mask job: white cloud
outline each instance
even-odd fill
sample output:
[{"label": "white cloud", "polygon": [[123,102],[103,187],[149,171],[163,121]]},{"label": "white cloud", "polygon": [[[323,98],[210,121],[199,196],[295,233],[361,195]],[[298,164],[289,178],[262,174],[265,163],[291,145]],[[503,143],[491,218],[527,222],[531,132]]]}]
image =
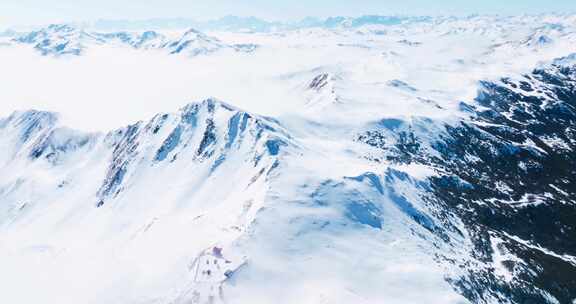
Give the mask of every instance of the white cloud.
[{"label": "white cloud", "polygon": [[[269,66],[262,61],[275,59],[266,55],[255,58],[248,55],[236,54],[231,56],[227,53],[208,57],[187,58],[182,56],[169,56],[164,53],[149,51],[136,51],[117,48],[92,48],[85,56],[69,58],[42,57],[28,47],[0,48],[0,85],[0,115],[4,116],[15,110],[35,109],[53,111],[61,113],[66,124],[83,129],[109,129],[150,117],[160,112],[171,112],[188,103],[209,97],[215,97],[263,114],[274,114],[286,108],[287,103],[278,100],[287,94],[278,82],[267,81],[272,79]],[[222,56],[227,56],[227,60],[222,60]]]}]

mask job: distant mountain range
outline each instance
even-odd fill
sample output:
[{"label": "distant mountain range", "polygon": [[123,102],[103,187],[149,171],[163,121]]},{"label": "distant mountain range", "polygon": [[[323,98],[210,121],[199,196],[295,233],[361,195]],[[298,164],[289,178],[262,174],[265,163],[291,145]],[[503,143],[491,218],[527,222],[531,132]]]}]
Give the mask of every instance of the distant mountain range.
[{"label": "distant mountain range", "polygon": [[270,21],[255,17],[243,17],[230,15],[221,18],[201,21],[196,19],[188,18],[156,18],[136,20],[124,19],[101,19],[91,22],[83,22],[69,23],[76,26],[99,31],[142,30],[158,30],[192,28],[204,31],[232,31],[265,32],[280,30],[320,27],[330,28],[345,27],[355,27],[372,24],[377,25],[392,25],[413,22],[428,22],[434,19],[433,17],[423,16],[392,16],[368,15],[357,17],[353,17],[337,16],[325,18],[308,17],[295,21]]},{"label": "distant mountain range", "polygon": [[[251,53],[260,47],[255,43],[226,43],[215,37],[218,32],[248,32],[286,36],[295,31],[308,30],[308,35],[327,35],[338,36],[369,35],[380,36],[392,34],[406,36],[418,34],[425,31],[441,36],[469,34],[489,36],[493,37],[493,51],[497,49],[511,49],[522,47],[537,49],[556,42],[554,36],[558,39],[574,40],[574,34],[570,29],[570,22],[576,22],[576,16],[546,16],[551,22],[538,23],[539,16],[519,16],[510,18],[495,16],[441,17],[408,17],[367,15],[355,18],[338,16],[322,19],[309,17],[296,22],[271,22],[253,17],[245,17],[229,16],[214,20],[201,22],[190,19],[155,19],[135,21],[123,20],[100,20],[93,23],[79,24],[54,24],[31,31],[22,31],[10,30],[0,33],[0,46],[6,46],[13,43],[33,45],[42,55],[82,55],[90,46],[103,45],[114,45],[147,50],[156,49],[164,51],[169,54],[184,54],[195,56],[226,50],[242,53]],[[525,24],[539,24],[527,32],[524,39],[505,38],[509,35],[521,34],[526,31]],[[397,42],[414,47],[420,46],[420,42],[401,39]],[[509,34],[503,35],[502,29],[494,24],[507,24]],[[340,45],[371,48],[367,45],[360,45],[353,42]],[[182,34],[174,33],[167,29],[180,29]]]},{"label": "distant mountain range", "polygon": [[222,50],[229,50],[237,52],[250,52],[256,49],[257,45],[243,44],[236,45],[226,44],[215,38],[193,29],[189,29],[179,36],[172,39],[163,34],[154,31],[134,32],[94,32],[64,24],[55,24],[39,30],[17,36],[12,40],[17,43],[33,45],[42,55],[53,55],[57,56],[68,55],[82,55],[89,46],[112,44],[139,49],[155,49],[162,50],[170,54],[185,54],[191,56],[213,53]]}]

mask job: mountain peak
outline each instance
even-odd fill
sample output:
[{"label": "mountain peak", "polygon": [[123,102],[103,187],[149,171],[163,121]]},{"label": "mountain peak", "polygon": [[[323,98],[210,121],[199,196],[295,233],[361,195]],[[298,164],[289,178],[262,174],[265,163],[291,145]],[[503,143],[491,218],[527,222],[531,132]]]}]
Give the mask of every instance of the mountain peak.
[{"label": "mountain peak", "polygon": [[26,111],[18,111],[13,113],[8,117],[3,120],[0,119],[0,129],[12,128],[18,131],[21,142],[26,142],[35,136],[39,132],[50,130],[56,126],[59,120],[59,115],[52,112],[33,110],[28,110]]},{"label": "mountain peak", "polygon": [[51,24],[44,29],[44,30],[48,31],[59,32],[72,32],[80,30],[78,29],[74,26],[70,24]]},{"label": "mountain peak", "polygon": [[203,37],[207,37],[207,35],[206,35],[200,31],[194,28],[190,28],[184,32],[183,36],[194,36]]},{"label": "mountain peak", "polygon": [[13,112],[8,118],[15,121],[21,121],[38,120],[48,122],[52,124],[57,122],[60,118],[59,114],[55,112],[41,110],[31,109],[30,110],[18,111]]}]

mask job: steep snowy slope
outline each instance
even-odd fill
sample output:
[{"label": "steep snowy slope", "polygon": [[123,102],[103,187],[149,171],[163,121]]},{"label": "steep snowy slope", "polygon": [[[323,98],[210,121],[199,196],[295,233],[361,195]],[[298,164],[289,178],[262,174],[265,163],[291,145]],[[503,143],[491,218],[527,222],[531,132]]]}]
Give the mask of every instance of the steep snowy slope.
[{"label": "steep snowy slope", "polygon": [[390,161],[433,168],[438,174],[430,177],[429,198],[444,212],[460,219],[465,225],[453,228],[469,236],[473,246],[456,260],[447,260],[462,267],[466,274],[449,278],[466,297],[475,303],[572,303],[576,292],[576,254],[573,239],[576,230],[574,164],[576,109],[575,63],[572,55],[543,66],[526,75],[481,83],[481,89],[474,105],[461,103],[462,111],[469,113],[469,117],[450,123],[424,118],[413,118],[409,126],[398,120],[383,120],[359,134],[358,141],[379,150],[366,155],[376,163]]},{"label": "steep snowy slope", "polygon": [[[164,114],[107,134],[81,134],[59,126],[55,114],[33,111],[16,113],[1,121],[3,147],[2,172],[14,172],[2,175],[1,246],[4,251],[2,285],[10,287],[6,298],[24,303],[46,298],[61,302],[164,303],[247,303],[282,303],[327,301],[341,303],[372,303],[378,299],[388,299],[394,303],[420,302],[431,296],[449,303],[461,301],[446,281],[441,265],[435,266],[432,252],[450,253],[450,244],[441,245],[446,233],[428,205],[415,194],[425,194],[426,185],[393,168],[378,174],[369,171],[370,163],[344,149],[349,143],[343,142],[326,158],[325,142],[302,146],[273,120],[252,115],[213,100],[184,107],[178,114]],[[426,284],[423,293],[416,295],[405,292],[406,284]],[[21,288],[35,288],[35,294],[23,293]],[[281,292],[291,296],[278,300]]]},{"label": "steep snowy slope", "polygon": [[[11,292],[5,296],[15,302],[26,303],[47,298],[54,301],[96,303],[108,300],[116,303],[141,302],[150,297],[169,298],[170,290],[163,287],[197,289],[203,297],[217,296],[220,282],[244,262],[245,256],[229,256],[228,247],[247,230],[267,191],[269,177],[279,163],[279,155],[290,140],[274,121],[254,116],[213,100],[209,100],[189,105],[176,114],[164,114],[107,134],[80,134],[58,126],[55,114],[32,111],[14,114],[1,122],[3,152],[2,156],[1,207],[1,248],[4,253],[2,283]],[[226,248],[217,271],[198,263],[213,252],[214,248]],[[36,293],[21,293],[22,288],[34,288]],[[72,284],[69,280],[76,276],[83,277]],[[119,279],[107,282],[112,276]]]},{"label": "steep snowy slope", "polygon": [[[497,82],[483,82],[476,109],[469,109],[474,115],[471,121],[448,129],[448,134],[435,148],[441,153],[439,163],[457,179],[438,179],[433,181],[436,194],[452,208],[456,207],[473,235],[478,260],[491,260],[494,268],[471,273],[462,285],[477,285],[479,277],[490,282],[488,291],[514,302],[553,303],[569,303],[575,299],[576,285],[576,254],[574,241],[576,236],[576,188],[575,173],[576,77],[574,61],[565,58],[516,79],[504,78]],[[486,294],[470,292],[469,297],[477,301],[486,298]],[[463,187],[457,183],[458,178],[472,187]]]}]

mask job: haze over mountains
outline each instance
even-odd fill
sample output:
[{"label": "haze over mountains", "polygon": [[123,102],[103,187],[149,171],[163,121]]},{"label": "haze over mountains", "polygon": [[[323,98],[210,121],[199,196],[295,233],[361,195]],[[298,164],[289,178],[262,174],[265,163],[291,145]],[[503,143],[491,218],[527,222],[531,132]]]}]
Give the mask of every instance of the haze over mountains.
[{"label": "haze over mountains", "polygon": [[203,21],[197,21],[193,19],[178,18],[170,19],[154,19],[134,21],[126,20],[112,20],[102,19],[89,24],[90,27],[100,30],[123,29],[139,29],[146,28],[169,29],[191,27],[209,31],[216,30],[248,31],[267,32],[275,30],[284,30],[313,27],[332,27],[345,26],[354,27],[371,24],[390,25],[394,25],[408,22],[423,21],[431,20],[431,17],[411,17],[389,16],[380,16],[376,15],[356,17],[349,17],[339,16],[322,19],[313,17],[308,17],[298,21],[269,21],[255,17],[241,17],[229,15],[218,19]]},{"label": "haze over mountains", "polygon": [[326,18],[307,17],[296,21],[271,21],[255,17],[246,17],[229,15],[221,18],[206,20],[200,20],[189,18],[161,18],[134,20],[124,19],[101,19],[90,22],[70,22],[77,26],[101,31],[128,30],[163,30],[189,28],[194,28],[204,31],[244,31],[267,32],[278,30],[285,30],[314,27],[334,27],[343,26],[354,27],[371,24],[390,25],[394,25],[408,22],[429,21],[434,17],[420,16],[422,17],[368,15],[357,17],[352,17],[338,16]]}]

